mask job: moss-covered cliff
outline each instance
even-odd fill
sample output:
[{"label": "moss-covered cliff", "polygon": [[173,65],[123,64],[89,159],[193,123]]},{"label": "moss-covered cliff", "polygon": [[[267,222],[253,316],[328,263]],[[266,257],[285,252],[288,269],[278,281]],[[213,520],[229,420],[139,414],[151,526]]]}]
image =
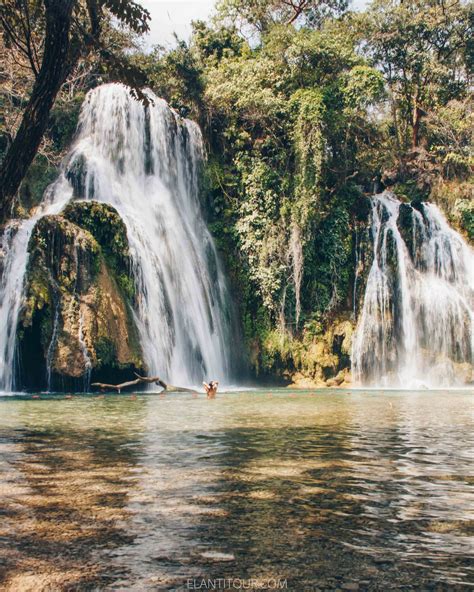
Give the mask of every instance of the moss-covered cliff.
[{"label": "moss-covered cliff", "polygon": [[46,216],[40,219],[34,229],[28,246],[30,254],[26,280],[26,300],[19,326],[20,379],[23,387],[49,387],[54,390],[85,387],[89,379],[115,380],[122,375],[128,377],[134,371],[143,370],[144,364],[132,311],[134,288],[129,272],[130,264],[126,229],[117,212],[110,206],[93,202],[72,202],[60,215]]},{"label": "moss-covered cliff", "polygon": [[255,341],[252,353],[252,365],[259,374],[281,380],[283,382],[301,387],[347,386],[350,382],[350,355],[354,322],[350,316],[341,316],[335,319],[324,328],[320,322],[308,323],[303,331],[297,335],[292,335],[286,331],[275,329],[264,334],[260,341]]}]

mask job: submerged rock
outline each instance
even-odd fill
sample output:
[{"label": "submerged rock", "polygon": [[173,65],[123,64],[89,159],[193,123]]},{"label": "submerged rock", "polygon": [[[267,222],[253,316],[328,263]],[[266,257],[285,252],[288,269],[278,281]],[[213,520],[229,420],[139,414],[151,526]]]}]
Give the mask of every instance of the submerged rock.
[{"label": "submerged rock", "polygon": [[19,325],[20,382],[24,388],[49,388],[53,390],[86,387],[91,375],[97,379],[108,379],[122,375],[129,377],[132,372],[143,370],[144,365],[137,330],[133,320],[132,308],[134,295],[134,286],[129,274],[129,256],[126,229],[117,212],[108,205],[91,202],[73,202],[59,215],[46,216],[40,219],[34,228],[28,247],[30,255],[26,279],[26,299]]}]

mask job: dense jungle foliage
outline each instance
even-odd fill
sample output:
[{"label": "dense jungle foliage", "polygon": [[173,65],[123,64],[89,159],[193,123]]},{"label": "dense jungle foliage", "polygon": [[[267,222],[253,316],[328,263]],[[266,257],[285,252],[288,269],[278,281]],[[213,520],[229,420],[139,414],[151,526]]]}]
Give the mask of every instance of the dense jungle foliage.
[{"label": "dense jungle foliage", "polygon": [[[261,373],[274,372],[279,364],[298,371],[296,351],[342,319],[350,318],[355,306],[353,289],[357,230],[365,225],[369,209],[367,195],[388,186],[405,200],[435,199],[454,223],[472,242],[474,238],[474,201],[472,193],[472,83],[474,10],[472,4],[457,0],[375,0],[362,12],[353,12],[344,0],[219,0],[213,23],[195,22],[190,42],[179,41],[171,51],[157,46],[150,52],[141,51],[138,34],[113,27],[110,20],[105,34],[109,48],[127,62],[130,69],[142,73],[151,88],[180,113],[201,123],[208,155],[203,184],[203,196],[210,227],[224,259],[243,321],[243,329],[254,367]],[[58,163],[73,134],[82,97],[90,87],[113,78],[98,58],[80,61],[62,89],[51,112],[43,145],[23,182],[16,208],[19,213],[32,207],[55,174]],[[5,52],[7,68],[2,101],[8,112],[6,120],[12,130],[25,100],[14,72],[12,52]]]}]

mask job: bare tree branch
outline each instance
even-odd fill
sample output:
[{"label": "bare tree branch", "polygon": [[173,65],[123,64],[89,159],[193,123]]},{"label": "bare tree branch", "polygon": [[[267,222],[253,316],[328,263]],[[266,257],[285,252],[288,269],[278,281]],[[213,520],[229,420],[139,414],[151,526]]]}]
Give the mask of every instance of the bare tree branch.
[{"label": "bare tree branch", "polygon": [[120,393],[122,390],[145,383],[149,384],[154,383],[163,388],[167,392],[187,392],[196,393],[197,391],[187,388],[170,385],[166,383],[158,377],[144,377],[135,373],[136,379],[115,385],[104,383],[92,383],[91,386],[97,387],[102,391],[109,391],[114,390]]}]

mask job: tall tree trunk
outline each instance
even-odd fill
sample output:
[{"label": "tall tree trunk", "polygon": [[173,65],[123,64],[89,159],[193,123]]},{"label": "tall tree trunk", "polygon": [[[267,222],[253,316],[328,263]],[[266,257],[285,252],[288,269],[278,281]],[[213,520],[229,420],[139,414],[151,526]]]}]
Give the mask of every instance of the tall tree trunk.
[{"label": "tall tree trunk", "polygon": [[70,71],[72,65],[69,60],[70,34],[73,7],[76,0],[44,0],[46,12],[46,26],[45,43],[42,63],[18,131],[4,158],[0,171],[0,223],[5,221],[11,214],[12,203],[23,179],[39,148],[48,123],[49,114],[59,91]]},{"label": "tall tree trunk", "polygon": [[423,111],[419,106],[416,98],[413,109],[412,132],[412,148],[417,148],[419,145],[419,141],[420,123]]}]

